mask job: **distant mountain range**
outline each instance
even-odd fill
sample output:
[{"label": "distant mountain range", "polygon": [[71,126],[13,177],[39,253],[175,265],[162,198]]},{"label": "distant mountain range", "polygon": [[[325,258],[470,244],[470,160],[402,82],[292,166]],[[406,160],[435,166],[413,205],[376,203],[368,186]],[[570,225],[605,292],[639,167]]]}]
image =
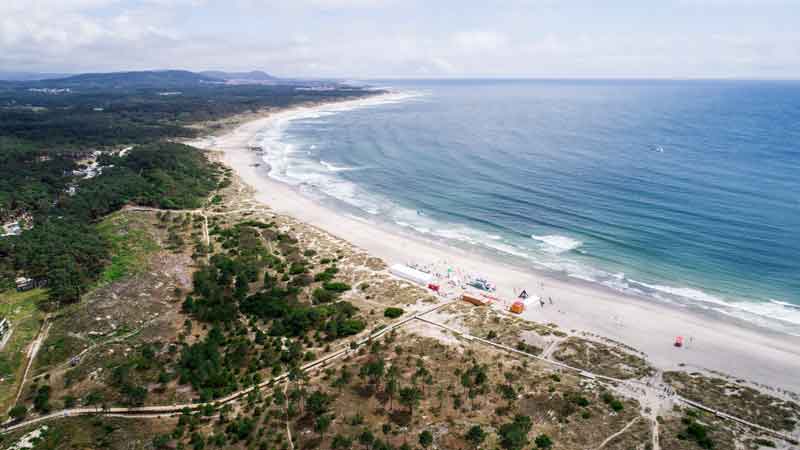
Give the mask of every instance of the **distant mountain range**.
[{"label": "distant mountain range", "polygon": [[236,72],[212,71],[203,71],[199,74],[214,78],[227,81],[244,81],[265,82],[278,80],[279,79],[262,71]]},{"label": "distant mountain range", "polygon": [[211,71],[197,72],[182,70],[153,70],[151,71],[137,71],[102,73],[87,73],[74,75],[62,74],[42,74],[18,72],[8,72],[0,73],[0,80],[12,83],[23,83],[37,87],[58,88],[162,88],[170,89],[205,84],[276,84],[278,79],[262,71],[238,72]]},{"label": "distant mountain range", "polygon": [[25,72],[0,71],[0,81],[11,81],[15,82],[24,81],[34,81],[67,77],[71,74],[59,73],[47,73]]},{"label": "distant mountain range", "polygon": [[102,73],[89,73],[71,76],[63,78],[44,80],[40,83],[50,86],[65,87],[100,87],[107,88],[111,87],[120,88],[154,87],[167,88],[201,84],[202,83],[221,83],[221,80],[189,71],[179,70],[160,70],[156,71],[145,71]]}]

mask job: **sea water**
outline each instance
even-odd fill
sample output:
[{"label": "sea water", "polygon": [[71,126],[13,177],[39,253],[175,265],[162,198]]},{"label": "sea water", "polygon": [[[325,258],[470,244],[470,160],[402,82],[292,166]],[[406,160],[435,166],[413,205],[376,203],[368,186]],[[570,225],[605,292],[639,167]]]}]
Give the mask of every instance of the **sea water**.
[{"label": "sea water", "polygon": [[301,191],[377,221],[384,221],[430,238],[481,249],[525,267],[551,271],[666,302],[715,311],[786,333],[800,334],[800,83],[772,81],[666,81],[463,80],[374,82],[392,89],[391,95],[348,104],[282,114],[258,136],[271,177],[298,186]]}]

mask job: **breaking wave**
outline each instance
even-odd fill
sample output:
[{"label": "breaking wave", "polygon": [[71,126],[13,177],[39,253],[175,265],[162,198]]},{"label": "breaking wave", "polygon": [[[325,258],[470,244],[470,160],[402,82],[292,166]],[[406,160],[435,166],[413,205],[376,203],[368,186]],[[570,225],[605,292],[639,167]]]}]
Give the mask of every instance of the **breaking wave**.
[{"label": "breaking wave", "polygon": [[550,253],[562,253],[574,250],[583,245],[582,241],[568,237],[559,235],[531,235],[531,238],[544,244],[544,250]]}]

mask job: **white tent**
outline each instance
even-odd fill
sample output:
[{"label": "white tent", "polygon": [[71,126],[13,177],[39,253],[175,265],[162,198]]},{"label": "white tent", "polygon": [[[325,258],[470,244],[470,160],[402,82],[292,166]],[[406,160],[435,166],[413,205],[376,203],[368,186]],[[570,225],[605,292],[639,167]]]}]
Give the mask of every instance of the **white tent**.
[{"label": "white tent", "polygon": [[402,264],[395,264],[389,268],[390,273],[395,276],[421,285],[427,287],[428,285],[433,279],[432,275],[415,269]]}]

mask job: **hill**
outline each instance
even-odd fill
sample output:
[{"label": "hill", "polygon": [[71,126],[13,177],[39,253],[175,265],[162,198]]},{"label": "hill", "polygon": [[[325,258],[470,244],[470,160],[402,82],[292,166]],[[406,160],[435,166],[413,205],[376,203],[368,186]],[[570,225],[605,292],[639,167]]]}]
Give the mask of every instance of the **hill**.
[{"label": "hill", "polygon": [[28,72],[6,71],[0,71],[0,81],[37,81],[41,80],[62,78],[69,77],[69,74],[61,73],[48,73]]},{"label": "hill", "polygon": [[157,71],[140,71],[105,73],[90,73],[55,79],[41,81],[40,84],[50,87],[57,87],[62,88],[66,87],[129,88],[145,88],[149,87],[166,88],[189,86],[194,86],[205,83],[220,83],[219,79],[188,71],[180,70],[161,70]]},{"label": "hill", "polygon": [[241,82],[245,81],[254,82],[270,82],[278,80],[278,78],[266,73],[262,71],[236,72],[214,71],[204,71],[199,74],[209,77],[224,81],[236,81]]}]

